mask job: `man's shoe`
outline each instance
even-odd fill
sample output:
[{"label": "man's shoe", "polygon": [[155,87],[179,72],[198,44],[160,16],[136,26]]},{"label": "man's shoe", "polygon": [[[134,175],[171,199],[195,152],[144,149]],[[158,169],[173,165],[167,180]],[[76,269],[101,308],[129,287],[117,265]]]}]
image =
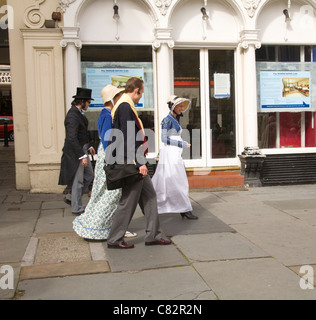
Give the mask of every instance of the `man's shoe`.
[{"label": "man's shoe", "polygon": [[145,242],[146,247],[147,246],[158,245],[168,245],[172,243],[171,240],[161,238],[161,239],[150,242]]},{"label": "man's shoe", "polygon": [[70,200],[66,198],[64,198],[63,201],[67,204],[71,206],[71,200]]},{"label": "man's shoe", "polygon": [[109,248],[124,249],[129,249],[134,248],[134,244],[131,244],[124,241],[123,241],[117,245],[111,244],[108,243],[107,246]]}]

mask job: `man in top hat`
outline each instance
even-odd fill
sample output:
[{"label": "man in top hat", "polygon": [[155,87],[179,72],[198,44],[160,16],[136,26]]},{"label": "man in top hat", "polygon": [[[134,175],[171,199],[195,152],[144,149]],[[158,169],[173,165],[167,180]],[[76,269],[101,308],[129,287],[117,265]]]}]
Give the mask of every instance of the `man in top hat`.
[{"label": "man in top hat", "polygon": [[82,204],[82,193],[87,190],[94,177],[93,169],[90,160],[88,156],[88,152],[95,154],[94,148],[89,146],[88,120],[84,114],[93,99],[91,98],[92,90],[84,88],[77,88],[77,92],[72,103],[72,105],[66,116],[64,123],[66,131],[66,136],[63,149],[63,154],[61,160],[61,167],[59,179],[59,185],[66,185],[71,187],[71,194],[67,194],[65,200],[66,203],[71,204],[73,214],[80,214],[84,212],[84,208]]}]

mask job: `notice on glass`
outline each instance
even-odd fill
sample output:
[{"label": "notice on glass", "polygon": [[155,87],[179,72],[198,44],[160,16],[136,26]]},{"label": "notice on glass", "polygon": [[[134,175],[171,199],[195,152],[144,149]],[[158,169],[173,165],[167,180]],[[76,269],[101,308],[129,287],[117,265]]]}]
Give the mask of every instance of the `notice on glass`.
[{"label": "notice on glass", "polygon": [[230,96],[231,85],[230,82],[230,74],[222,73],[215,73],[214,76],[214,98],[216,99],[229,98]]},{"label": "notice on glass", "polygon": [[260,74],[260,106],[262,112],[296,111],[303,111],[311,108],[310,90],[311,84],[311,77],[310,72],[282,72],[262,71]]},{"label": "notice on glass", "polygon": [[[101,90],[107,85],[111,84],[117,87],[124,88],[128,79],[132,77],[137,77],[143,80],[144,78],[144,70],[140,68],[86,68],[86,84],[87,88],[92,89],[92,98],[96,100],[92,100],[91,103],[90,108],[103,108],[103,101],[101,95]],[[138,104],[134,104],[136,108],[144,108],[144,94]]]}]

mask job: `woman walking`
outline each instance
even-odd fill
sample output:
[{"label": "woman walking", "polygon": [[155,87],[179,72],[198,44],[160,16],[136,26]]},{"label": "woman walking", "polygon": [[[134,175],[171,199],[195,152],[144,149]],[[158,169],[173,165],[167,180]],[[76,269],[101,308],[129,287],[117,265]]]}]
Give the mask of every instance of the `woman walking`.
[{"label": "woman walking", "polygon": [[169,107],[170,111],[167,117],[162,120],[161,127],[162,128],[161,139],[163,144],[159,153],[159,160],[157,168],[152,180],[157,195],[158,213],[180,213],[183,218],[192,219],[198,219],[198,217],[192,214],[192,206],[189,197],[189,187],[184,162],[182,158],[182,150],[189,147],[192,146],[181,138],[182,128],[180,122],[180,118],[183,112],[187,110],[190,104],[190,100],[173,95],[169,98],[167,103]]},{"label": "woman walking", "polygon": [[[73,222],[73,228],[78,235],[86,239],[103,240],[107,239],[112,223],[113,215],[116,209],[121,196],[121,189],[111,190],[107,190],[106,183],[106,178],[104,170],[105,151],[107,147],[110,136],[110,132],[112,127],[112,122],[111,111],[115,104],[123,94],[124,88],[117,88],[111,85],[108,85],[100,92],[104,103],[105,108],[102,110],[98,120],[98,131],[100,138],[100,142],[97,154],[98,157],[95,168],[95,177],[93,183],[91,196],[84,213],[76,218]],[[128,232],[127,230],[126,237],[136,236],[136,233]]]}]

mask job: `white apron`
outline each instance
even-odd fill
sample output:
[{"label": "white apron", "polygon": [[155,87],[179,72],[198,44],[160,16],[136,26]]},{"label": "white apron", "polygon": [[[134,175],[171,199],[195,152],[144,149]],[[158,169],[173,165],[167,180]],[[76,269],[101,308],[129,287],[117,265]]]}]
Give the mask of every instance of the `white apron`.
[{"label": "white apron", "polygon": [[[152,181],[154,187],[157,195],[158,212],[159,214],[166,213],[180,213],[192,211],[191,203],[189,197],[189,187],[184,162],[182,158],[182,148],[174,146],[163,144],[159,154],[159,161],[154,175]],[[182,140],[180,136],[170,136],[170,139],[177,140]]]}]

